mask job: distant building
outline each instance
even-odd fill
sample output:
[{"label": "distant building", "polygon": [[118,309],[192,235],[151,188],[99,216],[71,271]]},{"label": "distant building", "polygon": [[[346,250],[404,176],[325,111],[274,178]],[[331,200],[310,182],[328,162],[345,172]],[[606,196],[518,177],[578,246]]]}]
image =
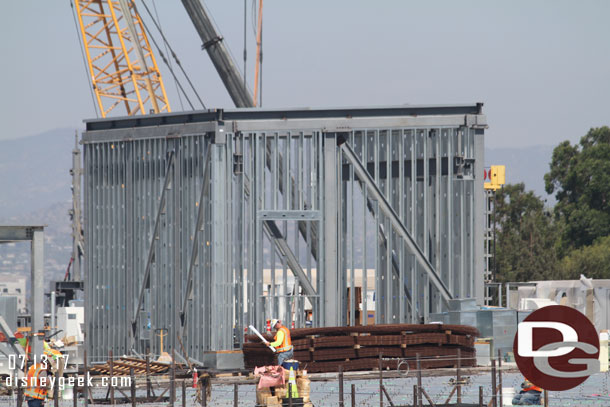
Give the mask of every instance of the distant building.
[{"label": "distant building", "polygon": [[17,304],[18,312],[26,312],[26,279],[22,277],[16,277],[10,274],[0,274],[0,296],[12,296],[17,297]]}]

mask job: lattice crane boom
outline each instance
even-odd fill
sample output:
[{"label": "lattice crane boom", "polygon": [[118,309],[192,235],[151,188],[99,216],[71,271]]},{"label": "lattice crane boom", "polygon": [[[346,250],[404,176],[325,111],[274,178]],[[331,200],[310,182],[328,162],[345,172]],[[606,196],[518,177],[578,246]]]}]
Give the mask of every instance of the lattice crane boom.
[{"label": "lattice crane boom", "polygon": [[105,117],[120,105],[124,106],[127,115],[131,115],[167,112],[171,111],[162,78],[140,17],[132,0],[75,0],[77,14],[91,81],[102,117]]}]

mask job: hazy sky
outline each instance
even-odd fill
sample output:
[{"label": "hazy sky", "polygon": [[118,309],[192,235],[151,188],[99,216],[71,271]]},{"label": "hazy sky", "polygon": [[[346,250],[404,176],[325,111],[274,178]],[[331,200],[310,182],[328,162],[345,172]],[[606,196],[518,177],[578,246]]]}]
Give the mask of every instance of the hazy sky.
[{"label": "hazy sky", "polygon": [[[297,107],[366,106],[404,104],[441,104],[483,102],[490,126],[485,144],[489,147],[515,147],[557,143],[566,139],[576,141],[591,127],[610,123],[610,1],[454,1],[266,0],[264,4],[264,107]],[[1,140],[32,135],[51,129],[82,127],[82,120],[96,115],[91,98],[69,0],[21,0],[3,2],[0,17],[0,98]],[[151,7],[156,4],[165,33],[208,107],[233,107],[231,102],[206,53],[201,50],[201,42],[179,0],[144,0]],[[208,0],[206,2],[241,69],[243,46],[243,0]],[[173,112],[181,110],[174,83],[159,57]],[[255,52],[251,18],[248,14],[249,63],[247,70],[248,83],[252,84]],[[137,0],[141,15],[145,14],[141,1]],[[247,0],[249,14],[252,0]]]}]

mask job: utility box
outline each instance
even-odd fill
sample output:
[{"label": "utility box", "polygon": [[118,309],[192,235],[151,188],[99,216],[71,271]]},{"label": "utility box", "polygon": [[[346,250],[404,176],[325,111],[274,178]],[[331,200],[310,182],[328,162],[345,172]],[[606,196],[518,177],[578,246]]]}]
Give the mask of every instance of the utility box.
[{"label": "utility box", "polygon": [[219,351],[205,352],[203,360],[204,366],[208,368],[220,370],[240,370],[245,368],[243,351]]}]

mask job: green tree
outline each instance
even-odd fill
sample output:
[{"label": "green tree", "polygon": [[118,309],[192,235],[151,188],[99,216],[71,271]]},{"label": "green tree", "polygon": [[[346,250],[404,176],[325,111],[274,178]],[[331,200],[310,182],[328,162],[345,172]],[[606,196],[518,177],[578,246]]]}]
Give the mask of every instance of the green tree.
[{"label": "green tree", "polygon": [[554,149],[549,173],[545,175],[545,188],[548,194],[555,194],[557,201],[554,210],[556,217],[563,224],[559,247],[561,256],[565,256],[573,249],[591,245],[597,239],[604,236],[610,235],[610,128],[605,127],[593,128],[581,139],[579,145],[571,145],[569,141],[562,142]]},{"label": "green tree", "polygon": [[549,279],[557,278],[558,264],[555,247],[557,232],[551,215],[545,210],[543,201],[531,191],[526,192],[524,183],[506,185],[503,189],[496,192],[497,250],[498,281],[525,281]]},{"label": "green tree", "polygon": [[610,235],[597,240],[593,245],[572,250],[567,256],[562,259],[561,264],[561,274],[563,279],[578,279],[582,274],[589,278],[602,279],[606,279],[610,278]]}]

